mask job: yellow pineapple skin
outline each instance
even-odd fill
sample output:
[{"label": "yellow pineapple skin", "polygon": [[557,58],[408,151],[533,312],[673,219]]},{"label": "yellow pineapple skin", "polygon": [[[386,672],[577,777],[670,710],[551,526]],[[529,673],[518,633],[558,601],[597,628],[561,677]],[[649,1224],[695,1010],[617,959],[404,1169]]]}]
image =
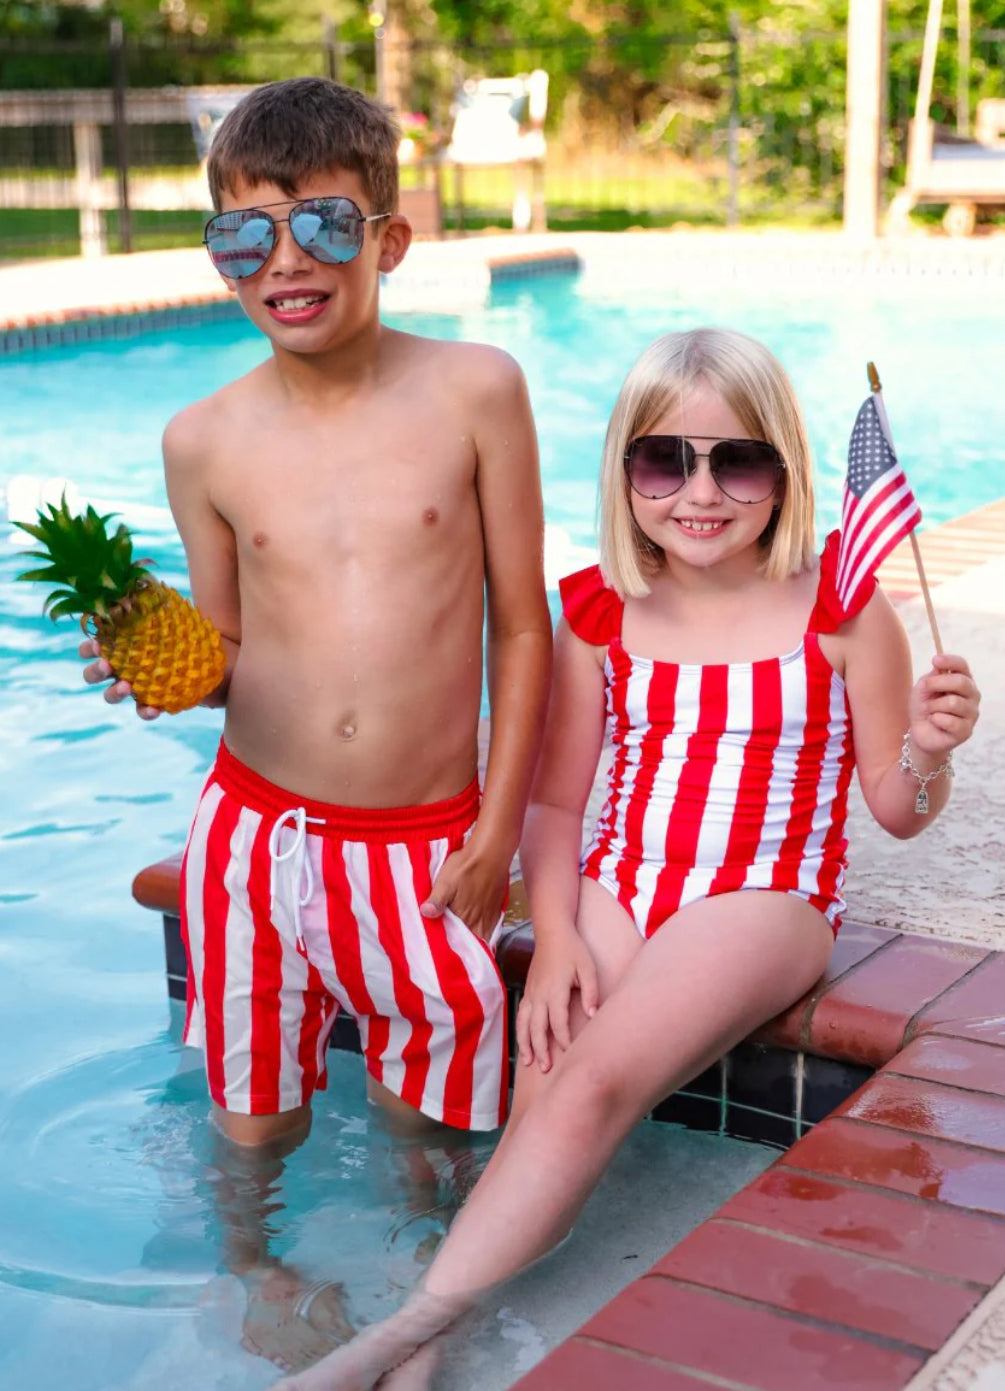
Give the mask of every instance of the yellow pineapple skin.
[{"label": "yellow pineapple skin", "polygon": [[105,619],[92,614],[95,635],[101,653],[118,679],[129,681],[137,702],[175,713],[195,707],[222,683],[225,672],[226,658],[220,634],[209,620],[175,589],[153,579]]}]

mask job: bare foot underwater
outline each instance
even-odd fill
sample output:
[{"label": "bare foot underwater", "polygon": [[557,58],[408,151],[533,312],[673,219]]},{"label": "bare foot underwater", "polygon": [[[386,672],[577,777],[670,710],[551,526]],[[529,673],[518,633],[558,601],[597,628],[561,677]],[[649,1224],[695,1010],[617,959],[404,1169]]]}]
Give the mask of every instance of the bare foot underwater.
[{"label": "bare foot underwater", "polygon": [[246,1349],[272,1362],[284,1372],[299,1372],[315,1364],[334,1348],[353,1338],[354,1330],[345,1313],[342,1287],[328,1282],[305,1283],[295,1271],[277,1264],[248,1272],[242,1279],[248,1295],[241,1342]]},{"label": "bare foot underwater", "polygon": [[369,1326],[349,1342],[307,1369],[276,1384],[271,1391],[369,1391],[376,1386],[382,1391],[425,1391],[439,1358],[439,1336],[470,1307],[470,1302],[443,1298],[418,1289],[401,1309],[388,1319]]}]

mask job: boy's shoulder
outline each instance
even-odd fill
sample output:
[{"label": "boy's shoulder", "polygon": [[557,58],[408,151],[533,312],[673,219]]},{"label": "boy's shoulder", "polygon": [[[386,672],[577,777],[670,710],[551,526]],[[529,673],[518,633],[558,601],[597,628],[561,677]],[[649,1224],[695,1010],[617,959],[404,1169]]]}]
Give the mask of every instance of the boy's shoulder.
[{"label": "boy's shoulder", "polygon": [[442,340],[410,334],[400,334],[402,352],[410,357],[420,371],[442,375],[442,379],[454,386],[467,386],[474,392],[504,390],[523,383],[523,373],[515,358],[507,351],[493,345],[463,340]]},{"label": "boy's shoulder", "polygon": [[255,399],[254,380],[262,369],[254,369],[251,373],[227,383],[209,395],[184,407],[169,420],[163,434],[163,448],[165,460],[169,467],[203,459],[214,451],[219,440],[232,433],[236,424],[244,417],[249,399]]}]

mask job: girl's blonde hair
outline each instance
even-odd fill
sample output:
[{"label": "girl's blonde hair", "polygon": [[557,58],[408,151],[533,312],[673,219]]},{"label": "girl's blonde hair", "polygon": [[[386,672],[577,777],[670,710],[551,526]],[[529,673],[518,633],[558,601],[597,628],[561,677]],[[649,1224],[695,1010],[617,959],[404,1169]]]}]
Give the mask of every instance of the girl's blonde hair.
[{"label": "girl's blonde hair", "polygon": [[814,510],[811,455],[801,412],[787,374],[772,353],[760,343],[740,332],[712,327],[663,335],[645,350],[629,372],[614,407],[604,446],[600,496],[600,564],[605,581],[623,597],[641,597],[649,592],[649,581],[665,563],[662,550],[645,535],[633,516],[630,484],[623,460],[632,440],[647,433],[665,413],[684,408],[690,390],[702,384],[719,393],[751,437],[774,444],[785,464],[779,506],[761,539],[765,552],[763,571],[768,578],[781,579],[800,572],[815,563]]}]

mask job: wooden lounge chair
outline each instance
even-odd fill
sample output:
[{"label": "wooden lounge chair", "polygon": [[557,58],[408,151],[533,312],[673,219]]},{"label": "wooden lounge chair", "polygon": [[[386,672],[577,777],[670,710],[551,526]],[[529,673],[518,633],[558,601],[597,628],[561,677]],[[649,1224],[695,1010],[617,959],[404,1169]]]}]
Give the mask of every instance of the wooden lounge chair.
[{"label": "wooden lounge chair", "polygon": [[[940,34],[943,0],[929,0],[914,119],[909,126],[905,187],[893,199],[886,224],[891,231],[904,226],[913,207],[925,203],[947,203],[943,224],[949,235],[969,235],[975,227],[978,207],[1005,208],[1005,99],[984,99],[977,104],[974,137],[970,137],[965,83],[959,98],[956,132],[937,124],[930,117],[936,54]],[[966,74],[969,67],[969,4],[960,0],[958,23],[961,70]]]}]

